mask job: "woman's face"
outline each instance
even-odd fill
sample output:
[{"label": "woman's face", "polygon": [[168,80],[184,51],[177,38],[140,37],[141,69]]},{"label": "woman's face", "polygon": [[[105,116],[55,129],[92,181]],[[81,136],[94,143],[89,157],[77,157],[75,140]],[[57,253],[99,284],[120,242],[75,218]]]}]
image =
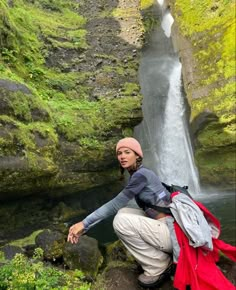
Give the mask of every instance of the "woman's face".
[{"label": "woman's face", "polygon": [[136,155],[136,153],[130,149],[125,147],[121,147],[117,152],[117,156],[118,160],[120,163],[121,167],[128,170],[133,168],[135,166],[138,155]]}]

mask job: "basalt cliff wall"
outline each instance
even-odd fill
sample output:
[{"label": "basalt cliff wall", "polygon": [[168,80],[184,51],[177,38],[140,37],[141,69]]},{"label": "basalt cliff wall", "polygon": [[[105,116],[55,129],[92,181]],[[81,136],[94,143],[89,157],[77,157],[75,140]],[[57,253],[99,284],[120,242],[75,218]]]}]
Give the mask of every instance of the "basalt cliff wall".
[{"label": "basalt cliff wall", "polygon": [[185,90],[191,111],[190,118],[191,128],[195,150],[195,158],[199,172],[201,184],[205,186],[210,186],[224,190],[235,190],[236,156],[235,144],[236,140],[235,131],[235,70],[236,66],[235,61],[235,7],[233,1],[208,1],[172,0],[168,2],[175,20],[173,28],[174,42],[179,54],[183,67],[183,81]]}]

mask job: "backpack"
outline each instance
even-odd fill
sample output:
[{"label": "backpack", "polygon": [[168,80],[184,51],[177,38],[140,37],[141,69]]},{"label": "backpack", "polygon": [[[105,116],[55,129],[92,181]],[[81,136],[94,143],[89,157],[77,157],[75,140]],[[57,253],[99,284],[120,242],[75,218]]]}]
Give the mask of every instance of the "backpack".
[{"label": "backpack", "polygon": [[[162,182],[162,185],[172,194],[174,192],[180,192],[185,194],[191,198],[192,200],[192,198],[189,192],[188,191],[188,186],[182,186],[176,185],[170,184],[172,185],[167,185],[167,184]],[[169,215],[173,215],[168,207],[163,207],[151,204],[152,203],[146,203],[145,201],[145,206],[152,208],[158,211],[159,212],[164,213]]]},{"label": "backpack", "polygon": [[183,193],[187,195],[192,199],[192,198],[189,192],[188,191],[188,186],[184,185],[186,186],[172,185],[174,184],[168,185],[162,182],[162,185],[172,194],[174,192],[179,192]]}]

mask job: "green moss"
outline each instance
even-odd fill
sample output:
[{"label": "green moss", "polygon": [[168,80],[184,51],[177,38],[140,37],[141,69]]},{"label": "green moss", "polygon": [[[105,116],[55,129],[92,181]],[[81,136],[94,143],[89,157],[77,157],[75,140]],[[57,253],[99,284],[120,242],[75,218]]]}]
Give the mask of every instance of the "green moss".
[{"label": "green moss", "polygon": [[6,262],[4,251],[3,253],[1,250],[0,248],[0,263],[2,263]]},{"label": "green moss", "polygon": [[236,36],[235,19],[235,5],[234,1],[228,0],[201,0],[194,1],[188,0],[176,0],[172,6],[172,10],[174,17],[177,22],[181,32],[192,44],[192,60],[193,65],[192,70],[194,79],[190,80],[186,88],[187,96],[191,106],[191,120],[195,120],[203,114],[207,112],[216,117],[211,120],[212,122],[197,132],[196,141],[196,149],[195,154],[202,182],[209,184],[220,184],[227,180],[227,184],[230,184],[231,190],[235,185],[235,152],[231,149],[235,147],[236,134],[235,121],[235,84],[234,80],[236,61],[236,53],[235,40]]},{"label": "green moss", "polygon": [[178,13],[175,14],[180,24],[181,29],[185,35],[191,35],[195,33],[209,31],[216,26],[220,26],[227,23],[229,19],[234,19],[234,1],[229,1],[221,0],[217,1],[205,0],[198,0],[194,1],[188,0],[176,0],[175,3],[175,9]]},{"label": "green moss", "polygon": [[155,1],[153,0],[141,0],[140,3],[140,9],[143,10],[147,9],[154,5]]},{"label": "green moss", "polygon": [[49,105],[53,112],[54,121],[60,133],[66,136],[67,140],[78,140],[79,138],[90,137],[96,138],[102,132],[110,131],[113,127],[121,125],[125,120],[127,123],[127,118],[132,118],[132,110],[133,110],[140,106],[141,98],[140,96],[136,97],[128,97],[131,92],[133,93],[133,85],[132,87],[132,91],[129,86],[125,92],[126,98],[110,100],[108,103],[106,99],[102,99],[98,102],[93,102],[77,100],[73,100],[69,101],[62,96],[50,100]]},{"label": "green moss", "polygon": [[130,128],[125,128],[122,130],[122,134],[124,137],[128,137],[133,135],[133,130]]},{"label": "green moss", "polygon": [[140,9],[142,12],[143,31],[146,35],[146,39],[148,42],[148,34],[155,28],[153,27],[157,27],[158,19],[156,16],[156,9],[153,8],[157,5],[156,1],[150,0],[141,0],[140,3]]},{"label": "green moss", "polygon": [[[69,48],[86,48],[87,46],[85,38],[86,36],[86,32],[83,28],[86,20],[75,11],[73,9],[73,1],[60,1],[60,5],[58,2],[58,7],[62,7],[61,11],[47,10],[43,10],[41,5],[37,5],[18,0],[14,4],[12,8],[7,7],[6,1],[1,1],[2,11],[2,23],[0,23],[0,27],[2,30],[0,39],[1,43],[1,48],[2,60],[10,66],[10,71],[19,73],[24,78],[30,78],[42,76],[46,74],[44,65],[45,61],[44,59],[45,45],[41,38],[46,38],[51,44],[51,46],[57,47],[57,46]],[[11,77],[10,73],[6,68],[5,74]],[[37,1],[38,4],[42,4],[41,1]]]},{"label": "green moss", "polygon": [[[138,86],[134,83],[127,83],[123,86],[120,99],[108,101],[101,96],[101,100],[97,102],[90,102],[89,97],[93,88],[87,85],[88,78],[94,75],[94,72],[71,72],[67,73],[61,72],[62,68],[66,69],[73,64],[77,65],[81,62],[80,53],[88,48],[86,41],[87,32],[84,28],[87,20],[79,14],[80,3],[69,0],[40,0],[28,1],[18,0],[10,7],[7,0],[0,0],[0,70],[2,78],[16,81],[27,86],[31,90],[32,95],[20,93],[12,93],[9,102],[12,112],[8,112],[8,116],[1,116],[0,121],[7,121],[14,125],[0,141],[0,156],[14,156],[19,155],[28,161],[29,169],[36,174],[40,174],[40,170],[55,172],[57,170],[54,159],[57,154],[58,138],[60,134],[70,141],[77,141],[83,149],[91,150],[96,149],[103,150],[104,142],[100,140],[101,131],[108,135],[115,128],[121,129],[124,124],[128,123],[130,118],[137,115],[136,109],[140,107],[141,99]],[[94,57],[112,61],[113,67],[111,71],[108,66],[101,69],[108,72],[114,72],[119,76],[126,78],[137,76],[138,63],[132,58],[127,57],[128,62],[125,64],[114,56],[105,54],[95,54]],[[60,68],[53,69],[46,66],[46,60],[49,54],[58,48],[73,51],[73,58],[70,63],[60,63]],[[139,17],[139,11],[133,7],[124,11],[124,9],[109,10],[109,17]],[[32,113],[38,109],[47,113],[48,117],[44,120],[34,121]],[[43,146],[37,144],[37,138],[45,140]],[[78,57],[75,56],[78,50]]]},{"label": "green moss", "polygon": [[30,105],[31,105],[30,103],[32,99],[32,96],[29,97],[29,96],[20,92],[18,92],[14,94],[11,94],[11,97],[10,104],[14,112],[14,115],[20,119],[23,119],[27,121],[32,121],[31,110]]},{"label": "green moss", "polygon": [[199,133],[198,137],[198,141],[200,144],[201,148],[205,147],[206,148],[211,148],[211,150],[218,149],[216,148],[227,146],[235,143],[235,124],[236,118],[233,119],[231,124],[225,127],[223,123],[223,125],[218,123],[219,122],[213,122],[206,126],[203,131]]},{"label": "green moss", "polygon": [[137,17],[137,8],[135,7],[128,7],[126,8],[117,8],[113,9],[111,15],[115,18],[122,18]]},{"label": "green moss", "polygon": [[140,90],[140,88],[138,84],[136,83],[130,83],[126,82],[123,87],[124,93],[125,96],[136,95],[138,95]]},{"label": "green moss", "polygon": [[[220,120],[220,122],[224,122],[228,121],[225,119],[231,119],[232,115],[234,115],[235,103],[235,86],[234,82],[230,82],[227,84],[219,88],[212,90],[210,94],[207,96],[201,98],[193,99],[192,102],[192,119],[199,115],[206,108],[217,116]],[[228,115],[228,117],[225,116]]]},{"label": "green moss", "polygon": [[157,24],[158,22],[157,18],[149,15],[150,16],[146,16],[144,20],[144,30],[146,34],[150,33]]},{"label": "green moss", "polygon": [[234,146],[226,146],[225,148],[219,147],[221,148],[212,151],[208,150],[201,149],[197,150],[196,155],[196,159],[200,176],[201,182],[204,184],[209,184],[218,186],[218,188],[222,188],[225,190],[232,190],[235,186],[234,182],[235,178],[235,168],[236,158]]},{"label": "green moss", "polygon": [[24,246],[35,244],[35,239],[37,235],[43,231],[44,230],[38,230],[34,232],[29,236],[22,239],[16,240],[10,243],[10,245],[21,247],[26,247]]},{"label": "green moss", "polygon": [[[233,1],[224,1],[226,0],[214,1],[207,0],[199,1],[192,1],[188,0],[180,1],[176,0],[174,8],[174,14],[182,33],[191,39],[194,49],[199,82],[195,85],[198,86],[209,85],[213,83],[228,79],[230,82],[230,78],[235,75],[236,57],[235,53],[236,49],[235,44],[236,31],[235,26],[235,13]],[[192,88],[193,91],[196,88]]]},{"label": "green moss", "polygon": [[[8,133],[10,137],[5,138],[1,138],[0,147],[0,156],[16,155],[20,154],[22,158],[26,158],[29,170],[37,175],[41,175],[46,173],[53,174],[58,170],[54,160],[57,151],[58,137],[54,130],[50,125],[50,123],[36,122],[26,124],[15,120],[10,117],[6,116],[0,116],[0,124],[8,124],[12,127]],[[38,134],[42,139],[46,140],[45,146],[37,146],[35,134]]]}]

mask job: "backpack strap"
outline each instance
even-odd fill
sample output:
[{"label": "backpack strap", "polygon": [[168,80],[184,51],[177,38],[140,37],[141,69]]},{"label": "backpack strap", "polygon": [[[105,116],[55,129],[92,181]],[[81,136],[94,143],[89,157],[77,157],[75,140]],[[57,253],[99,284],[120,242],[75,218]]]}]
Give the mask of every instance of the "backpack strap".
[{"label": "backpack strap", "polygon": [[166,213],[164,214],[172,215],[172,214],[169,208],[165,207],[161,207],[156,205],[153,205],[149,203],[146,203],[146,206],[150,208],[154,209],[161,213]]},{"label": "backpack strap", "polygon": [[141,207],[144,211],[147,207],[150,208],[151,208],[158,211],[159,212],[171,215],[171,213],[170,209],[166,207],[162,207],[160,206],[154,205],[150,203],[145,202],[140,199],[136,199],[136,201],[139,207]]},{"label": "backpack strap", "polygon": [[[172,215],[170,208],[158,206],[153,204],[144,202],[140,199],[136,199],[137,202],[140,207],[145,210],[146,207],[151,208],[158,211],[158,212],[168,214],[168,215]],[[187,195],[191,198],[192,198],[188,191],[188,186],[181,186],[170,184],[172,185],[167,185],[166,183],[162,182],[162,185],[171,193],[176,192],[178,191]]]},{"label": "backpack strap", "polygon": [[[180,192],[185,194],[191,198],[192,200],[192,198],[189,192],[188,191],[188,186],[181,186],[170,184],[172,185],[167,185],[166,183],[162,182],[162,185],[171,193],[179,191]],[[170,215],[172,215],[170,208],[162,207],[155,205],[153,205],[149,203],[145,203],[146,206],[154,209],[158,211],[159,212],[164,213]]]}]

